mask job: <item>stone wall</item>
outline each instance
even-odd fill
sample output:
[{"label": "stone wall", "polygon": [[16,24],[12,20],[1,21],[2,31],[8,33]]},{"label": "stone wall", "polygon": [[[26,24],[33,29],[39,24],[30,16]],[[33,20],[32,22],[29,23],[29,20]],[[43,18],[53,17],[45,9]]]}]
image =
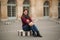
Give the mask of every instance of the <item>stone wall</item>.
[{"label": "stone wall", "polygon": [[7,0],[1,0],[1,20],[6,19],[7,19]]},{"label": "stone wall", "polygon": [[50,8],[50,13],[52,18],[58,18],[58,1],[56,0],[52,0]]},{"label": "stone wall", "polygon": [[[34,18],[39,17],[40,18],[41,17],[45,17],[43,16],[44,12],[43,10],[45,9],[43,9],[44,5],[43,7],[45,0],[30,0],[30,6],[31,4],[30,11],[31,16],[30,14],[30,16],[34,17],[32,18],[36,17]],[[58,18],[58,0],[47,0],[50,2],[49,13],[49,17],[52,18]],[[16,0],[16,18],[18,18],[18,20],[21,16],[23,12],[23,1],[25,0]],[[9,0],[1,0],[1,19],[8,19],[7,12],[7,1]]]}]

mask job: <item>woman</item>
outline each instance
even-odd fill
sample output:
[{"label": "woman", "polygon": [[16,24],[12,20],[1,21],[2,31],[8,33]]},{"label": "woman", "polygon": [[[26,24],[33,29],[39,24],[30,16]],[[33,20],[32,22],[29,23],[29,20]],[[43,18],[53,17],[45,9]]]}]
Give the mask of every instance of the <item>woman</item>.
[{"label": "woman", "polygon": [[33,23],[31,18],[28,13],[28,10],[26,9],[22,11],[24,12],[23,13],[21,17],[22,23],[22,28],[24,31],[28,31],[32,30],[34,38],[35,37],[42,37],[39,32],[35,25]]}]

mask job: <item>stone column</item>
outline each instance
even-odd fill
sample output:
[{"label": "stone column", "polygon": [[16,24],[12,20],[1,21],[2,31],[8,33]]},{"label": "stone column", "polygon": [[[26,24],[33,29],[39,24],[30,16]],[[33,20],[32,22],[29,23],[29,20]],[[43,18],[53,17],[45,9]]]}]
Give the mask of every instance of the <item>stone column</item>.
[{"label": "stone column", "polygon": [[44,13],[43,8],[43,0],[36,0],[36,16],[40,18],[44,17],[43,16],[43,11]]},{"label": "stone column", "polygon": [[1,20],[4,21],[7,19],[7,0],[1,0]]},{"label": "stone column", "polygon": [[34,18],[36,17],[36,12],[35,14],[36,10],[36,7],[35,9],[36,4],[36,0],[30,0],[30,5],[31,5],[30,9],[30,13],[33,19]]},{"label": "stone column", "polygon": [[58,18],[58,0],[53,0],[55,1],[52,0],[52,4],[50,8],[50,11],[52,15],[51,14],[52,18]]},{"label": "stone column", "polygon": [[23,12],[23,1],[25,0],[17,0],[17,9],[16,7],[17,11],[16,9],[17,13],[17,17],[19,20]]}]

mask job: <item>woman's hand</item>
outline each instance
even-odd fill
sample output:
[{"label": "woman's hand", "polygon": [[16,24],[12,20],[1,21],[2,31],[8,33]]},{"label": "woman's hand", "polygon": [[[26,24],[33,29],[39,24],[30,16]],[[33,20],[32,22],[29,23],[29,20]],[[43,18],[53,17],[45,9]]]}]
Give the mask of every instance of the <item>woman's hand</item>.
[{"label": "woman's hand", "polygon": [[25,20],[29,23],[30,22],[29,19]]},{"label": "woman's hand", "polygon": [[34,25],[33,22],[30,22],[29,25],[32,26]]}]

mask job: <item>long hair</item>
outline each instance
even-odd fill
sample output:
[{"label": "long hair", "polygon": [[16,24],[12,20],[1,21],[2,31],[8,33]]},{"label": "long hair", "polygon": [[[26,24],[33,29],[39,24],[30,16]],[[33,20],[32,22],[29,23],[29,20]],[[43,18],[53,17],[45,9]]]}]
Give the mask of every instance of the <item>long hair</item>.
[{"label": "long hair", "polygon": [[[22,16],[26,17],[24,18],[29,18],[29,16],[28,9],[24,9],[23,12]],[[27,10],[27,15],[24,14],[24,11]]]}]

